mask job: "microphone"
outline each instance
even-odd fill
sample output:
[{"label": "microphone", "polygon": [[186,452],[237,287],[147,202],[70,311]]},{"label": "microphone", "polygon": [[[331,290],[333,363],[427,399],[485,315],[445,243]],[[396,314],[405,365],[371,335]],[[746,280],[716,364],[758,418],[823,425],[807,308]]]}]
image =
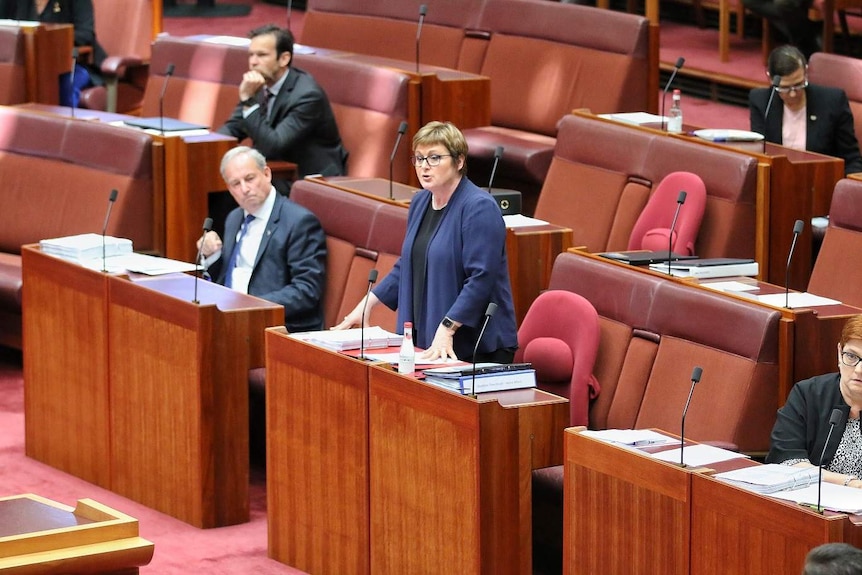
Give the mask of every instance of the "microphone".
[{"label": "microphone", "polygon": [[421,31],[424,20],[427,13],[427,4],[421,4],[419,8],[419,16],[416,39],[416,73],[419,74],[419,63],[420,45]]},{"label": "microphone", "polygon": [[494,161],[489,179],[488,188],[488,192],[491,193],[492,191],[492,185],[496,170],[499,162],[503,154],[504,148],[503,146],[496,146],[494,156]]},{"label": "microphone", "polygon": [[681,467],[685,467],[683,452],[684,448],[684,438],[685,420],[695,386],[700,381],[703,371],[702,367],[696,366],[693,370],[691,377],[691,388],[682,415],[681,430],[680,439],[681,443],[680,448],[680,463]]},{"label": "microphone", "polygon": [[685,201],[687,195],[687,191],[680,191],[678,195],[677,204],[678,204],[673,218],[669,232],[668,267],[668,275],[671,276],[671,263],[672,257],[673,235],[678,216]]},{"label": "microphone", "polygon": [[490,319],[496,311],[498,306],[494,302],[490,302],[487,307],[485,313],[485,318],[482,327],[478,336],[474,347],[472,360],[473,366],[472,374],[471,393],[472,397],[476,397],[475,384],[477,365],[476,357],[479,344]]},{"label": "microphone", "polygon": [[161,136],[164,137],[165,133],[164,128],[164,115],[163,104],[167,86],[170,78],[174,72],[175,67],[173,63],[169,63],[166,68],[165,77],[159,98],[159,105],[160,127]]},{"label": "microphone", "polygon": [[369,271],[368,280],[368,285],[365,297],[363,301],[363,308],[361,316],[360,335],[360,354],[359,358],[363,360],[368,359],[365,357],[364,328],[367,305],[367,301],[373,284],[377,281],[378,273],[378,269],[374,268]]},{"label": "microphone", "polygon": [[390,156],[389,167],[389,199],[394,200],[393,191],[393,166],[397,150],[401,140],[408,127],[408,123],[406,121],[402,121],[399,126],[395,143]]},{"label": "microphone", "polygon": [[[781,80],[781,76],[777,74],[772,76],[770,94],[764,114],[764,123],[766,123],[771,106],[776,92]],[[766,138],[764,136],[763,143],[763,150],[765,151],[766,142]],[[766,130],[764,125],[764,132]]]},{"label": "microphone", "polygon": [[842,410],[837,408],[831,412],[829,420],[830,428],[819,459],[818,462],[818,487],[817,510],[820,513],[824,512],[821,506],[822,474],[822,470],[824,462],[825,453],[831,436],[835,427],[842,420],[840,419],[844,416]]},{"label": "microphone", "polygon": [[199,273],[201,266],[200,264],[204,240],[208,231],[212,231],[213,222],[212,218],[208,217],[204,219],[203,230],[201,238],[201,243],[196,256],[195,265],[194,290],[194,296],[193,303],[199,303],[198,296],[198,283]]},{"label": "microphone", "polygon": [[663,90],[661,105],[662,127],[662,131],[666,131],[665,107],[666,95],[679,70],[683,67],[685,60],[683,57],[678,57],[673,70]]},{"label": "microphone", "polygon": [[287,3],[287,27],[288,31],[291,31],[291,20],[292,4],[292,0],[288,0]]},{"label": "microphone", "polygon": [[76,64],[79,54],[78,48],[73,46],[72,53],[72,65],[70,75],[69,87],[70,93],[71,116],[74,120],[75,114],[76,103],[75,98],[75,80]]},{"label": "microphone", "polygon": [[789,273],[792,257],[799,234],[803,231],[804,225],[803,220],[796,220],[793,229],[793,237],[787,260],[785,274],[785,308],[789,308]]},{"label": "microphone", "polygon": [[107,273],[106,262],[106,244],[105,240],[108,223],[114,202],[116,201],[118,194],[118,189],[112,189],[109,196],[108,206],[103,226],[102,237],[102,258],[103,262],[102,271]]}]

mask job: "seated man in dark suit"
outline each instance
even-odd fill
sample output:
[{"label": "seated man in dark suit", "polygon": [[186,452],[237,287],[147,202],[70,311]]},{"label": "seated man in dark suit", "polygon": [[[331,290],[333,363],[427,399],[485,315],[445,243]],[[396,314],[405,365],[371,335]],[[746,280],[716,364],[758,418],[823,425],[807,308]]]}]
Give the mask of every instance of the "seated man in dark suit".
[{"label": "seated man in dark suit", "polygon": [[771,79],[777,74],[780,78],[780,85],[766,116],[771,88],[760,88],[750,91],[749,100],[751,130],[764,135],[767,141],[793,148],[819,153],[844,159],[845,174],[862,172],[862,158],[854,128],[854,120],[846,94],[841,89],[809,84],[807,77],[807,60],[796,47],[785,45],[774,49],[768,59],[767,76]]},{"label": "seated man in dark suit", "polygon": [[328,176],[345,175],[347,154],[343,146],[332,109],[325,93],[309,74],[291,65],[294,41],[291,32],[272,25],[267,25],[250,32],[249,59],[249,71],[245,73],[239,87],[239,103],[228,122],[217,131],[241,139],[250,138],[254,146],[269,160],[282,160],[297,163],[299,178],[313,173]]},{"label": "seated man in dark suit", "polygon": [[215,281],[228,287],[285,306],[285,326],[291,332],[323,329],[322,300],[325,286],[326,246],[325,234],[317,217],[305,208],[276,193],[265,158],[255,149],[242,146],[228,151],[221,161],[221,172],[231,195],[239,205],[226,218],[224,244],[215,232],[209,231],[198,243],[204,262]]}]

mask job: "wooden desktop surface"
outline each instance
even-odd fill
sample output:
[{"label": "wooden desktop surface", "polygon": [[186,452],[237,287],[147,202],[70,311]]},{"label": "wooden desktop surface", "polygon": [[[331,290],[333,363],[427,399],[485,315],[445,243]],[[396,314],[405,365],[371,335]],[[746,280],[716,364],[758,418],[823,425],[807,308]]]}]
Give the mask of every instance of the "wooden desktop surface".
[{"label": "wooden desktop surface", "polygon": [[[267,426],[269,537],[270,557],[305,571],[316,573],[440,572],[453,573],[531,573],[531,469],[560,463],[562,430],[568,420],[568,400],[533,389],[483,394],[476,398],[452,393],[374,365],[291,338],[281,329],[268,329],[267,334]],[[334,540],[340,541],[336,553],[331,545]]]},{"label": "wooden desktop surface", "polygon": [[[552,224],[542,225],[507,229],[506,246],[516,320],[519,325],[532,303],[539,294],[547,288],[555,257],[573,246],[572,229]],[[361,178],[337,177],[335,178],[312,178],[312,181],[348,192],[355,193],[374,199],[407,207],[417,188],[396,182],[391,184],[388,180],[377,178]]]},{"label": "wooden desktop surface", "polygon": [[194,276],[182,274],[136,280],[91,270],[42,253],[35,245],[22,249],[25,302],[24,312],[25,396],[25,443],[26,455],[199,527],[214,527],[247,521],[249,465],[248,428],[248,370],[264,366],[263,337],[265,327],[283,324],[283,307],[203,281],[198,282],[198,303],[193,303]]}]

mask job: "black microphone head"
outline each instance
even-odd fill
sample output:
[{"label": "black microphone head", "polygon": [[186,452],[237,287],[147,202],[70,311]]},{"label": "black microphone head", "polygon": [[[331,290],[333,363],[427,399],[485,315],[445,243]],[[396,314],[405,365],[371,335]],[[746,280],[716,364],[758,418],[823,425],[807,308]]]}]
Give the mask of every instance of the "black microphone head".
[{"label": "black microphone head", "polygon": [[678,58],[675,64],[675,68],[679,69],[683,67],[685,61],[685,57],[678,57]]},{"label": "black microphone head", "polygon": [[425,4],[421,4],[419,8],[419,15],[423,17],[426,16],[427,12],[427,5]]},{"label": "black microphone head", "polygon": [[406,121],[402,121],[400,124],[398,129],[398,133],[404,135],[402,134],[406,133],[408,127],[408,123]]},{"label": "black microphone head", "polygon": [[803,231],[804,227],[804,221],[799,219],[795,221],[793,229],[793,233],[795,234],[799,234]]},{"label": "black microphone head", "polygon": [[109,195],[109,202],[115,202],[118,196],[118,190],[116,189],[112,189]]},{"label": "black microphone head", "polygon": [[372,268],[369,272],[368,279],[368,283],[372,284],[376,282],[378,277],[378,271],[376,268]]},{"label": "black microphone head", "polygon": [[498,146],[495,148],[494,157],[497,159],[501,158],[503,154],[504,148],[503,146]]},{"label": "black microphone head", "polygon": [[699,366],[695,366],[693,370],[691,377],[691,381],[694,383],[698,383],[700,380],[702,376],[703,368]]},{"label": "black microphone head", "polygon": [[687,192],[683,190],[681,190],[678,195],[677,203],[682,205],[685,201],[687,196]]},{"label": "black microphone head", "polygon": [[175,67],[174,63],[169,63],[167,66],[165,73],[165,76],[172,76],[174,72],[175,68]]},{"label": "black microphone head", "polygon": [[493,316],[497,309],[497,304],[493,302],[490,302],[487,307],[485,314],[485,315],[489,317]]},{"label": "black microphone head", "polygon": [[779,87],[781,79],[781,75],[776,74],[771,78],[772,87],[775,88]]},{"label": "black microphone head", "polygon": [[834,426],[839,424],[844,415],[841,409],[835,407],[831,413],[829,421],[830,425]]},{"label": "black microphone head", "polygon": [[204,232],[208,232],[212,230],[213,224],[213,219],[209,217],[208,217],[204,219],[203,226],[202,228]]},{"label": "black microphone head", "polygon": [[73,47],[72,52],[72,58],[73,60],[77,60],[79,56],[79,51],[78,47]]}]

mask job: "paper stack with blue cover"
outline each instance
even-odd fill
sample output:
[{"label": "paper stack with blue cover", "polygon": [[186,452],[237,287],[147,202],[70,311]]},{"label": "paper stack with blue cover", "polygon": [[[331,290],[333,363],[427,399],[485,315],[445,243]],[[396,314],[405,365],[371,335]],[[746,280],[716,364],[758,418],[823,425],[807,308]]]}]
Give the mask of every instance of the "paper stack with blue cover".
[{"label": "paper stack with blue cover", "polygon": [[755,260],[746,258],[699,258],[687,260],[667,262],[653,263],[649,266],[651,270],[679,277],[709,278],[743,276],[757,276],[759,272],[759,266]]},{"label": "paper stack with blue cover", "polygon": [[473,394],[486,392],[528,388],[536,387],[535,371],[529,363],[503,364],[493,363],[477,363],[474,377],[473,365],[463,365],[434,368],[423,370],[425,381],[464,394]]}]

